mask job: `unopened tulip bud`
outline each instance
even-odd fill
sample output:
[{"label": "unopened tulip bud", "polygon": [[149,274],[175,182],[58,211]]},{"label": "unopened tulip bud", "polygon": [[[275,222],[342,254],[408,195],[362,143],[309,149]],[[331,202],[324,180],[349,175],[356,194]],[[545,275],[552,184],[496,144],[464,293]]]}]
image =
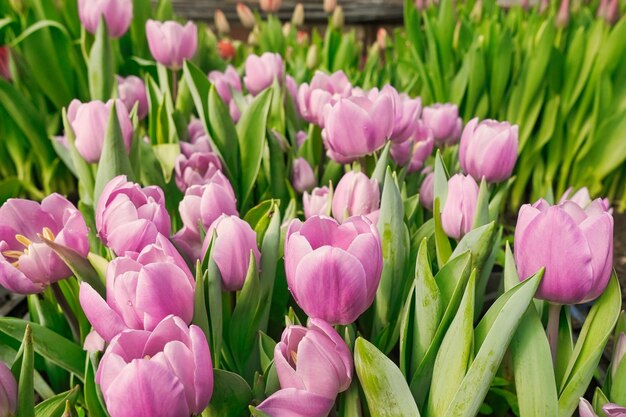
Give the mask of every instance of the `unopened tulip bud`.
[{"label": "unopened tulip bud", "polygon": [[277,12],[282,4],[282,0],[259,0],[259,4],[262,11],[266,13],[273,13]]},{"label": "unopened tulip bud", "polygon": [[332,17],[332,26],[335,28],[343,28],[345,23],[345,17],[342,6],[337,6],[334,11]]},{"label": "unopened tulip bud", "polygon": [[382,27],[378,29],[377,34],[377,43],[378,47],[382,50],[386,50],[388,34],[386,30],[386,29]]},{"label": "unopened tulip bud", "polygon": [[312,190],[310,194],[305,191],[303,195],[303,210],[306,219],[316,215],[330,216],[333,192],[329,187],[326,186],[322,187],[317,187]]},{"label": "unopened tulip bud", "polygon": [[283,36],[288,37],[290,36],[292,25],[290,22],[286,22],[282,27],[282,30]]},{"label": "unopened tulip bud", "polygon": [[237,3],[236,7],[236,11],[240,21],[243,26],[248,29],[252,29],[255,26],[256,22],[255,16],[249,7],[242,3]]},{"label": "unopened tulip bud", "polygon": [[258,41],[258,34],[254,31],[256,30],[252,30],[249,34],[248,36],[247,43],[250,45],[257,45]]},{"label": "unopened tulip bud", "polygon": [[566,26],[568,24],[570,16],[569,7],[570,9],[570,0],[562,0],[561,3],[559,10],[556,17],[556,23],[557,27],[562,28]]},{"label": "unopened tulip bud", "polygon": [[598,417],[594,410],[592,406],[586,399],[582,398],[580,398],[579,403],[578,414],[579,412],[579,417]]},{"label": "unopened tulip bud", "polygon": [[370,179],[364,173],[351,171],[344,175],[339,182],[334,193],[332,204],[332,211],[333,215],[339,222],[343,222],[350,217],[355,216],[367,215],[379,209],[380,199],[380,191],[378,183],[375,179]]},{"label": "unopened tulip bud", "polygon": [[12,78],[9,66],[10,55],[8,46],[0,46],[0,77],[1,77],[9,81],[11,81]]},{"label": "unopened tulip bud", "polygon": [[118,38],[127,32],[131,22],[133,13],[133,4],[132,0],[78,0],[78,8],[80,20],[85,29],[90,33],[95,34],[99,25],[100,19],[104,18],[109,35],[114,38]]},{"label": "unopened tulip bud", "polygon": [[319,63],[319,55],[317,45],[313,44],[314,45],[311,45],[307,52],[306,59],[306,65],[308,69],[312,70],[318,67]]},{"label": "unopened tulip bud", "polygon": [[305,20],[305,12],[304,7],[302,3],[297,3],[294,9],[294,11],[292,16],[291,23],[296,27],[298,27],[303,25]]},{"label": "unopened tulip bud", "polygon": [[311,166],[306,159],[300,157],[293,161],[292,176],[292,183],[295,190],[300,193],[311,190],[316,184],[316,180],[315,175]]},{"label": "unopened tulip bud", "polygon": [[422,183],[419,190],[419,200],[421,205],[428,210],[432,212],[433,211],[434,193],[434,174],[435,173],[431,172],[427,174]]},{"label": "unopened tulip bud", "polygon": [[146,32],[149,48],[152,55],[157,62],[174,70],[180,69],[184,61],[194,56],[196,52],[198,38],[196,25],[191,21],[184,25],[184,26],[174,21],[159,22],[149,19],[146,23]]},{"label": "unopened tulip bud", "polygon": [[597,10],[597,17],[606,19],[608,8],[608,6],[609,0],[601,0]]},{"label": "unopened tulip bud", "polygon": [[619,20],[619,5],[618,0],[609,0],[608,6],[606,12],[605,18],[608,24],[613,25]]},{"label": "unopened tulip bud", "polygon": [[229,33],[230,31],[230,26],[228,21],[225,15],[222,10],[218,9],[217,9],[214,14],[214,23],[217,30],[220,35],[224,35]]},{"label": "unopened tulip bud", "polygon": [[478,197],[479,188],[475,180],[470,176],[465,176],[461,174],[456,174],[448,180],[448,195],[441,214],[442,224],[445,233],[450,237],[459,240],[472,229]]},{"label": "unopened tulip bud", "polygon": [[333,13],[335,9],[337,6],[337,0],[324,0],[323,3],[323,9],[325,13],[329,14]]},{"label": "unopened tulip bud", "polygon": [[0,417],[9,417],[15,414],[17,406],[17,383],[9,368],[0,360]]}]

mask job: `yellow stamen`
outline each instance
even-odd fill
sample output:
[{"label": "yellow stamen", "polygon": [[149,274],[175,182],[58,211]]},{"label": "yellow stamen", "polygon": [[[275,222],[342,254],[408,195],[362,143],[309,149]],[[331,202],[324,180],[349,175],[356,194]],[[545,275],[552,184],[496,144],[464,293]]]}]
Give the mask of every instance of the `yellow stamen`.
[{"label": "yellow stamen", "polygon": [[149,355],[145,355],[143,359],[148,360],[152,359],[151,358],[151,356]]},{"label": "yellow stamen", "polygon": [[33,242],[25,236],[20,234],[16,234],[15,239],[24,246],[27,247]]},{"label": "yellow stamen", "polygon": [[2,252],[2,255],[9,258],[13,258],[17,259],[24,254],[24,252],[16,250],[7,250]]},{"label": "yellow stamen", "polygon": [[54,241],[55,237],[53,233],[50,228],[46,227],[44,227],[43,230],[43,236],[48,240]]},{"label": "yellow stamen", "polygon": [[294,364],[298,363],[297,362],[297,353],[295,351],[291,351],[291,357]]},{"label": "yellow stamen", "polygon": [[12,264],[15,268],[19,268],[19,262],[17,261],[13,262]]}]

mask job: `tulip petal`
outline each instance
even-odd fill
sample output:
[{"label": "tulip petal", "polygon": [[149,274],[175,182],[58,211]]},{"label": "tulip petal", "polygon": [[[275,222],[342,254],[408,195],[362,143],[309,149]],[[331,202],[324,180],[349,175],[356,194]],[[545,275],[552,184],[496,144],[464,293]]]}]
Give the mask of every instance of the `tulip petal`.
[{"label": "tulip petal", "polygon": [[292,388],[282,389],[273,394],[256,407],[259,410],[274,417],[326,417],[332,408],[334,402],[334,398],[328,398],[309,392]]},{"label": "tulip petal", "polygon": [[118,314],[112,310],[102,297],[87,283],[80,283],[79,299],[80,303],[89,321],[97,332],[105,341],[109,342],[118,334],[128,328]]},{"label": "tulip petal", "polygon": [[580,224],[580,228],[585,236],[592,251],[592,268],[595,279],[590,292],[587,296],[584,301],[590,301],[600,296],[604,291],[610,279],[613,266],[613,238],[614,222],[612,216],[607,213],[602,213],[601,215],[588,218]]}]

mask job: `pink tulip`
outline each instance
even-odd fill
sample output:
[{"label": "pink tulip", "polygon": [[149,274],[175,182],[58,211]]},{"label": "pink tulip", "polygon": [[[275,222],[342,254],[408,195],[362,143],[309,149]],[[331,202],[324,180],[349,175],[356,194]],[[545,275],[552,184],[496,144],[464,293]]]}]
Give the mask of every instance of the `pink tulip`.
[{"label": "pink tulip", "polygon": [[0,77],[1,77],[10,82],[12,78],[11,72],[9,67],[10,55],[9,47],[5,45],[0,46]]},{"label": "pink tulip", "polygon": [[582,398],[580,398],[579,403],[578,414],[579,412],[579,417],[598,417],[594,410],[592,406],[586,399]]},{"label": "pink tulip", "polygon": [[241,23],[244,28],[251,29],[256,25],[256,19],[250,8],[246,5],[242,3],[237,3],[236,7],[236,11]]},{"label": "pink tulip", "polygon": [[108,343],[117,335],[126,329],[153,330],[162,319],[171,314],[181,317],[186,323],[190,323],[193,315],[194,280],[188,268],[180,256],[166,238],[161,235],[156,243],[148,246],[138,254],[116,258],[108,264],[106,276],[106,300],[102,299],[98,293],[88,284],[83,282],[80,286],[80,303],[95,331]]},{"label": "pink tulip", "polygon": [[499,122],[492,120],[484,120],[478,124],[478,118],[474,118],[466,125],[461,138],[459,149],[459,158],[462,169],[478,181],[483,178],[487,181],[493,183],[501,182],[510,178],[517,159],[518,139],[518,126],[505,122]]},{"label": "pink tulip", "polygon": [[159,233],[165,236],[169,236],[171,227],[169,215],[165,206],[165,198],[162,190],[156,186],[142,187],[138,184],[127,181],[126,176],[119,176],[112,179],[104,188],[97,204],[95,218],[98,235],[105,244],[119,255],[123,255],[126,251],[139,252],[146,246],[155,242]]},{"label": "pink tulip", "polygon": [[296,81],[292,76],[288,75],[286,75],[285,81],[285,85],[288,93],[293,103],[296,104],[297,102],[298,89],[298,85]]},{"label": "pink tulip", "polygon": [[96,376],[96,382],[100,385],[107,409],[111,417],[188,417],[192,414],[200,414],[208,404],[213,394],[213,373],[210,350],[205,336],[201,329],[193,324],[189,328],[184,321],[174,316],[168,316],[156,326],[152,332],[141,330],[127,330],[115,337],[107,349],[100,362]]},{"label": "pink tulip", "polygon": [[22,199],[9,199],[0,208],[0,285],[13,292],[23,294],[41,293],[48,285],[73,275],[69,268],[43,240],[44,238],[66,247],[85,257],[89,253],[88,230],[82,215],[67,199],[55,193],[43,199],[41,203]]},{"label": "pink tulip", "polygon": [[545,272],[536,294],[537,298],[560,304],[578,304],[593,300],[602,294],[610,279],[613,262],[613,218],[599,198],[584,209],[571,200],[558,205],[551,206],[543,199],[532,205],[527,204],[522,206],[519,212],[515,233],[515,257],[520,277],[525,280],[544,266]]},{"label": "pink tulip", "polygon": [[338,71],[329,75],[317,70],[310,83],[311,84],[304,83],[300,85],[297,94],[297,102],[300,115],[307,121],[323,127],[324,119],[324,108],[327,103],[333,105],[341,98],[351,97],[352,86],[344,71]]},{"label": "pink tulip", "polygon": [[256,233],[247,222],[233,215],[221,215],[208,229],[201,253],[206,253],[215,231],[216,235],[212,248],[213,258],[221,274],[223,291],[239,291],[243,286],[248,273],[252,253],[258,269],[261,255],[256,244]]},{"label": "pink tulip", "polygon": [[407,166],[407,171],[410,173],[421,170],[426,160],[432,153],[434,146],[434,142],[432,132],[420,122],[417,126],[417,128],[411,137],[405,141],[400,143],[392,143],[390,150],[390,154],[392,158],[398,165]]},{"label": "pink tulip", "polygon": [[180,141],[181,152],[185,157],[190,158],[192,154],[197,152],[204,153],[212,152],[212,149],[208,135],[205,130],[202,121],[194,119],[189,122],[187,129],[188,133],[188,141]]},{"label": "pink tulip", "polygon": [[339,99],[334,105],[326,104],[324,108],[324,127],[322,134],[329,158],[340,163],[348,163],[372,153],[383,147],[393,131],[394,117],[395,111],[392,97],[387,94],[379,94],[375,101],[363,96],[355,96]]},{"label": "pink tulip", "polygon": [[602,408],[603,413],[608,417],[626,417],[626,407],[617,404],[611,403],[607,403],[609,404],[605,404]]},{"label": "pink tulip", "polygon": [[307,391],[293,388],[286,388],[276,392],[266,399],[259,405],[255,408],[270,416],[283,417],[327,417],[334,404],[334,399],[330,399]]},{"label": "pink tulip", "polygon": [[397,90],[391,85],[385,85],[380,91],[376,88],[369,91],[367,95],[371,100],[375,100],[379,95],[384,94],[390,96],[393,102],[394,114],[393,129],[389,138],[392,142],[397,143],[403,142],[413,135],[418,126],[420,115],[422,110],[421,99],[419,98],[412,99],[405,93],[399,94]]},{"label": "pink tulip", "polygon": [[313,216],[320,215],[329,216],[331,211],[332,201],[332,190],[326,186],[314,188],[310,194],[305,191],[303,195],[303,207],[305,218],[307,219]]},{"label": "pink tulip", "polygon": [[178,187],[181,191],[185,192],[188,187],[195,185],[203,185],[209,182],[212,177],[223,168],[218,155],[212,152],[195,152],[188,157],[183,154],[178,155],[175,162],[175,180]]},{"label": "pink tulip", "polygon": [[285,267],[288,287],[295,300],[309,317],[322,319],[332,324],[349,324],[355,321],[373,302],[382,272],[382,250],[377,228],[363,217],[352,217],[340,225],[335,219],[322,216],[313,216],[303,223],[295,218],[289,226],[285,243]]},{"label": "pink tulip", "polygon": [[157,62],[173,70],[179,70],[182,66],[184,61],[192,58],[196,54],[198,37],[196,25],[190,21],[184,26],[174,21],[159,22],[149,19],[146,23],[146,33],[150,52]]},{"label": "pink tulip", "polygon": [[136,103],[138,103],[138,107],[137,114],[139,119],[143,119],[148,114],[149,106],[144,81],[140,78],[132,75],[125,78],[117,76],[118,84],[118,94],[119,98],[125,105],[129,112],[132,110]]},{"label": "pink tulip", "polygon": [[242,92],[242,87],[239,75],[235,68],[230,64],[223,73],[216,70],[212,71],[208,74],[208,78],[215,86],[219,95],[226,104],[230,103],[232,99],[232,91]]},{"label": "pink tulip", "polygon": [[302,131],[298,131],[296,134],[296,143],[298,148],[300,148],[308,138],[308,134],[306,132]]},{"label": "pink tulip", "polygon": [[9,417],[15,414],[17,406],[17,383],[9,368],[0,360],[0,417]]},{"label": "pink tulip", "polygon": [[460,239],[472,229],[478,197],[479,188],[476,182],[471,176],[467,176],[460,174],[456,174],[448,180],[448,195],[441,214],[442,226],[447,235],[455,239]]},{"label": "pink tulip", "polygon": [[[575,203],[584,209],[588,207],[593,201],[587,187],[583,187],[578,190],[570,197],[570,193],[571,194],[573,190],[570,186],[564,193],[559,201],[559,205],[567,201],[571,201]],[[608,198],[605,198],[600,201],[605,210],[608,211],[610,210],[610,203]]]},{"label": "pink tulip", "polygon": [[334,192],[332,199],[332,209],[333,217],[341,223],[350,217],[355,216],[367,215],[375,211],[379,208],[380,200],[380,191],[379,186],[376,180],[368,178],[365,174],[358,172],[350,171],[341,178]]},{"label": "pink tulip", "polygon": [[435,104],[430,106],[424,107],[422,114],[422,119],[425,125],[432,130],[434,139],[437,146],[452,145],[458,141],[462,128],[462,120],[458,116],[458,106],[451,104]]},{"label": "pink tulip", "polygon": [[100,19],[104,18],[109,35],[114,38],[119,38],[127,32],[133,16],[133,4],[132,0],[78,0],[78,10],[80,19],[82,24],[89,33],[96,34],[99,25]]},{"label": "pink tulip", "polygon": [[282,4],[282,0],[259,0],[260,9],[267,13],[276,13]]},{"label": "pink tulip", "polygon": [[317,181],[315,175],[311,166],[306,159],[301,157],[297,158],[293,161],[292,174],[292,183],[294,188],[298,193],[302,193],[310,190],[315,187]]},{"label": "pink tulip", "polygon": [[[95,163],[99,161],[102,151],[110,115],[114,101],[110,100],[105,103],[101,101],[95,100],[90,102],[82,103],[75,99],[68,106],[67,116],[75,136],[75,146],[80,155],[89,163]],[[127,108],[121,100],[115,100],[115,107],[126,151],[130,152],[131,143],[133,134],[133,128],[129,116]]]},{"label": "pink tulip", "polygon": [[434,193],[434,172],[429,172],[423,180],[419,190],[419,196],[420,204],[425,208],[432,212],[433,211]]},{"label": "pink tulip", "polygon": [[267,52],[259,56],[253,54],[248,56],[245,63],[245,72],[244,83],[248,91],[254,96],[272,85],[275,79],[282,85],[285,77],[284,72],[284,64],[282,58],[279,54]]}]

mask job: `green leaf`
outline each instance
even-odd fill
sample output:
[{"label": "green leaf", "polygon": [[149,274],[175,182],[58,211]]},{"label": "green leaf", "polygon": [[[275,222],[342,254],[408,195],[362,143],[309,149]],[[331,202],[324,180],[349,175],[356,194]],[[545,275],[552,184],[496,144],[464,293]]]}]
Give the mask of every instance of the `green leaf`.
[{"label": "green leaf", "polygon": [[441,217],[441,213],[442,207],[439,198],[435,198],[433,205],[433,215],[435,227],[435,245],[438,265],[441,269],[448,261],[452,255],[452,250],[449,238],[448,237],[443,229]]},{"label": "green leaf", "polygon": [[419,417],[420,414],[402,373],[390,359],[369,342],[359,336],[355,342],[354,361],[357,374],[368,404],[368,408],[372,417]]},{"label": "green leaf", "polygon": [[181,152],[179,143],[164,143],[160,144],[151,145],[155,155],[161,166],[164,178],[166,182],[170,181],[175,165],[177,157]]},{"label": "green leaf", "polygon": [[104,402],[100,390],[95,381],[95,370],[97,366],[96,358],[97,354],[93,353],[86,356],[85,371],[85,384],[83,389],[84,393],[84,402],[90,417],[108,417],[108,415],[104,409]]},{"label": "green leaf", "polygon": [[271,90],[268,89],[258,95],[247,109],[243,113],[237,125],[237,129],[241,160],[240,207],[246,207],[256,180],[261,164],[263,153],[265,146],[267,121],[271,100]]},{"label": "green leaf", "polygon": [[88,59],[89,91],[92,100],[99,100],[106,101],[112,96],[115,79],[115,61],[110,38],[108,34],[106,23],[103,16],[101,16],[94,42],[91,48]]},{"label": "green leaf", "polygon": [[11,317],[0,317],[0,332],[1,332],[17,340],[21,340],[25,332],[26,326],[30,325],[33,337],[35,352],[48,359],[52,362],[64,369],[75,374],[79,379],[84,380],[84,372],[85,353],[79,345],[38,324]]},{"label": "green leaf", "polygon": [[239,141],[236,128],[233,122],[228,109],[219,95],[214,85],[210,89],[208,97],[208,132],[215,146],[224,160],[228,173],[230,174],[231,182],[234,186],[238,184],[238,180],[236,176],[240,174],[239,159]]},{"label": "green leaf", "polygon": [[101,192],[109,181],[119,175],[127,175],[129,180],[133,180],[133,172],[127,152],[123,140],[116,109],[116,103],[114,102],[111,109],[101,155],[99,162],[95,181],[94,194],[94,202],[98,202]]},{"label": "green leaf", "polygon": [[30,325],[26,325],[22,345],[23,353],[20,374],[18,384],[17,410],[16,417],[35,417],[34,408],[35,404],[34,395],[34,360],[33,339]]},{"label": "green leaf", "polygon": [[503,304],[495,303],[489,311],[496,309],[494,321],[483,319],[476,329],[475,336],[477,341],[475,347],[480,347],[477,354],[453,399],[447,409],[445,416],[455,416],[472,417],[477,414],[489,389],[492,380],[508,347],[510,341],[523,315],[531,302],[543,274],[543,270],[518,285],[504,295],[506,300]]},{"label": "green leaf", "polygon": [[57,395],[46,400],[38,404],[34,409],[36,417],[62,417],[66,406],[66,402],[74,402],[80,390],[78,385],[68,391]]},{"label": "green leaf", "polygon": [[214,369],[214,386],[213,395],[210,404],[201,415],[209,417],[240,417],[244,414],[253,398],[252,391],[246,381],[237,374],[218,369]]},{"label": "green leaf", "polygon": [[472,226],[472,230],[489,223],[490,218],[489,217],[489,199],[490,195],[488,187],[486,182],[484,178],[483,178],[480,185],[474,217]]},{"label": "green leaf", "polygon": [[389,163],[389,154],[390,150],[391,142],[388,142],[378,157],[378,160],[375,167],[374,171],[371,176],[371,179],[375,179],[378,183],[381,188],[383,187]]},{"label": "green leaf", "polygon": [[442,158],[441,152],[438,148],[435,158],[434,171],[434,179],[433,183],[434,191],[434,199],[439,199],[442,208],[444,207],[447,199],[448,189],[448,181],[449,175],[446,168]]},{"label": "green leaf", "polygon": [[496,234],[495,222],[490,222],[490,223],[472,230],[461,239],[451,256],[450,260],[469,250],[472,255],[472,268],[476,268],[480,274],[482,271],[483,267],[493,248],[494,238]]}]

